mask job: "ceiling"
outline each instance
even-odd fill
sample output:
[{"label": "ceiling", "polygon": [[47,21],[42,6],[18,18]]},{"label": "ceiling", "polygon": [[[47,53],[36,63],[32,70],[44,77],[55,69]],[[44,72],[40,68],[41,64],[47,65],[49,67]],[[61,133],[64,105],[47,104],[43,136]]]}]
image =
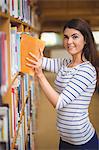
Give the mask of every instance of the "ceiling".
[{"label": "ceiling", "polygon": [[41,24],[41,31],[50,31],[61,32],[66,21],[72,18],[76,18],[79,17],[84,19],[90,23],[91,27],[95,30],[99,30],[99,0],[34,0],[35,10],[39,17],[39,20]]}]

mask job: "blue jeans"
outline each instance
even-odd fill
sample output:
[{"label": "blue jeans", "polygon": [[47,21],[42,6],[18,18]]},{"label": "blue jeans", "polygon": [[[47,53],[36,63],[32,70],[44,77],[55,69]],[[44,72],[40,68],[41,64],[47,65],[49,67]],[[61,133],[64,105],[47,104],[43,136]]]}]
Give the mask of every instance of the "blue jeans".
[{"label": "blue jeans", "polygon": [[84,144],[80,145],[75,145],[68,143],[64,141],[63,142],[61,138],[60,137],[59,150],[99,150],[99,146],[97,134],[95,133],[91,140],[88,142]]}]

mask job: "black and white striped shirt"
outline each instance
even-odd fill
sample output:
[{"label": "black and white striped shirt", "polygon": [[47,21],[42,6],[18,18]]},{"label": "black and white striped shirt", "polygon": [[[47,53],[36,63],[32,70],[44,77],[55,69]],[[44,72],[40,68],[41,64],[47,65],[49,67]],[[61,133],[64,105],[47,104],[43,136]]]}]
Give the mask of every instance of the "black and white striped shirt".
[{"label": "black and white striped shirt", "polygon": [[95,132],[95,130],[92,125],[89,119],[88,110],[89,105],[91,100],[91,98],[94,92],[96,84],[96,71],[95,69],[89,61],[84,62],[72,68],[69,68],[68,65],[71,61],[64,58],[53,58],[55,59],[43,57],[42,62],[42,68],[48,71],[54,72],[58,74],[57,75],[55,82],[56,91],[59,93],[59,98],[56,106],[57,114],[57,128],[62,139],[64,141],[68,142],[72,144],[79,145],[84,144],[90,140],[93,136]]}]

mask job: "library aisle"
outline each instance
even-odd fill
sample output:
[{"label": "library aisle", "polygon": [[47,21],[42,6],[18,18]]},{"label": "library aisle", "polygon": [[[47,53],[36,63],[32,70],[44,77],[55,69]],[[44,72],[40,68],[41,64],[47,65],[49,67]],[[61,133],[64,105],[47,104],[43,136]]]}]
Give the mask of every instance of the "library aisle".
[{"label": "library aisle", "polygon": [[[52,105],[48,102],[46,97],[42,91],[41,90],[40,88],[40,95],[41,99],[39,100],[38,111],[37,122],[38,120],[37,124],[37,128],[36,137],[35,150],[58,150],[58,143],[59,139],[58,134],[56,128],[56,117],[55,110]],[[52,85],[53,85],[54,75],[55,74],[46,73],[47,78]]]},{"label": "library aisle", "polygon": [[[40,89],[40,97],[41,99],[39,101],[38,112],[37,121],[38,119],[37,126],[37,130],[35,138],[36,138],[35,149],[36,150],[58,150],[58,144],[59,138],[56,128],[56,118],[55,118],[56,116],[55,111],[51,104],[48,102],[46,97],[42,91]],[[98,93],[95,93],[94,97],[93,95],[93,99],[91,103],[89,111],[90,113],[91,120],[96,129],[98,133],[98,137],[99,135],[99,116],[98,118],[99,110],[99,95]],[[55,77],[54,74],[46,73],[46,76],[47,78],[53,87],[53,82]]]}]

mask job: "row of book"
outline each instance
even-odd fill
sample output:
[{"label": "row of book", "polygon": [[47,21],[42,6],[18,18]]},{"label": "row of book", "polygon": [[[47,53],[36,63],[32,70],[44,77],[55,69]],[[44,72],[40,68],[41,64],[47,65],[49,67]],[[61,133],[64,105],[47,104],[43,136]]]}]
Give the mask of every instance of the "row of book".
[{"label": "row of book", "polygon": [[[11,126],[11,136],[10,135],[10,130],[9,125],[10,127],[9,116],[10,118],[9,110],[9,106],[7,105],[1,105],[0,108],[0,150],[10,150],[14,139],[16,138],[16,140],[14,142],[14,149],[19,150],[25,149],[30,150],[32,150],[33,144],[33,134],[35,133],[36,129],[36,121],[37,111],[36,102],[38,98],[37,97],[39,94],[39,87],[37,90],[38,85],[37,84],[37,80],[33,78],[34,77],[27,74],[23,74],[25,75],[23,77],[19,76],[15,83],[13,84],[12,89],[12,97],[11,102],[12,106],[11,111],[12,111],[11,116],[11,121],[12,119]],[[23,96],[22,98],[22,93],[24,93]],[[10,140],[10,136],[11,138]],[[22,91],[23,90],[25,91]]]},{"label": "row of book", "polygon": [[[37,113],[35,104],[36,98],[37,97],[33,95],[36,94],[38,95],[39,90],[38,92],[37,90],[35,94],[35,89],[37,85],[34,84],[34,78],[31,76],[27,74],[24,74],[23,79],[22,77],[18,78],[18,82],[17,80],[14,86],[13,84],[12,91],[12,112],[13,112],[11,117],[12,119],[12,138],[11,142],[16,137],[16,141],[14,141],[15,148],[19,150],[24,149],[25,147],[29,147],[26,149],[28,150],[32,150],[32,139],[33,134],[36,130],[36,113]],[[22,93],[24,93],[23,96],[22,98]],[[24,88],[24,89],[21,88],[25,87]],[[23,92],[21,91],[24,90]],[[17,137],[15,136],[17,135]],[[26,146],[25,144],[26,142]],[[31,149],[30,148],[31,146]]]},{"label": "row of book", "polygon": [[33,71],[29,68],[27,67],[25,63],[26,63],[26,57],[29,57],[29,52],[31,52],[39,58],[40,54],[40,50],[43,51],[45,46],[45,42],[43,41],[42,41],[36,37],[36,34],[32,36],[33,35],[29,35],[31,34],[27,32],[24,33],[18,32],[18,30],[16,26],[12,27],[11,28],[11,37],[9,38],[11,38],[10,42],[11,40],[10,46],[11,44],[11,53],[10,51],[11,55],[11,73],[12,79],[14,75],[19,71],[21,71],[25,73],[30,73],[28,74],[33,75]]},{"label": "row of book", "polygon": [[[24,33],[17,32],[17,27],[15,26],[16,27],[11,27],[10,46],[10,61],[11,75],[12,79],[13,77],[16,73],[21,71],[22,72],[27,73],[31,75],[33,75],[33,71],[29,68],[26,65],[26,59],[27,55],[29,57],[28,53],[31,52],[39,58],[40,54],[40,49],[42,52],[45,46],[45,42],[41,41],[41,40],[34,36],[32,36],[27,33],[22,34]],[[6,33],[4,32],[0,32],[0,95],[2,95],[7,91],[8,85],[8,55],[7,44]]]},{"label": "row of book", "polygon": [[37,26],[36,25],[36,21],[38,23],[37,15],[33,10],[32,6],[31,5],[31,0],[0,0],[0,12],[7,13],[11,12],[10,13],[10,16],[14,16],[12,17],[17,18],[22,21],[27,23],[33,27]]},{"label": "row of book", "polygon": [[[24,75],[20,76],[18,76],[14,83],[13,83],[11,91],[11,96],[10,105],[11,103],[10,114],[10,124],[9,121],[9,114],[8,116],[9,107],[4,108],[2,102],[0,103],[2,104],[0,108],[0,149],[5,150],[10,150],[11,146],[14,142],[15,147],[13,148],[20,150],[25,149],[25,146],[27,150],[33,149],[32,148],[32,144],[33,144],[32,140],[34,131],[35,133],[36,127],[36,115],[37,109],[35,104],[36,104],[37,97],[39,90],[37,90],[38,85],[37,84],[37,79],[34,83],[34,78],[28,69],[25,64],[25,60],[30,50],[33,53],[38,57],[40,56],[40,47],[43,51],[45,44],[45,43],[38,39],[39,38],[34,37],[27,33],[24,34],[22,33],[17,32],[17,27],[13,27],[12,26],[11,31],[10,42],[11,40],[10,47],[10,54],[11,66],[10,64],[11,70],[11,74],[12,76],[16,74],[16,73],[20,71],[24,72]],[[8,55],[6,33],[2,32],[0,32],[0,96],[2,96],[6,91],[7,93],[8,83]],[[10,129],[9,126],[12,127],[10,133]],[[0,100],[1,102],[1,97]]]},{"label": "row of book", "polygon": [[8,13],[8,0],[0,0],[0,12],[7,13]]},{"label": "row of book", "polygon": [[30,4],[30,0],[10,0],[10,15],[16,17],[14,18],[18,18],[23,21],[33,26],[32,23],[33,23],[32,18],[33,20],[32,12],[32,8]]},{"label": "row of book", "polygon": [[[40,56],[40,50],[44,51],[43,50],[45,46],[45,42],[42,41],[36,37],[34,37],[26,33],[21,33],[17,32],[17,27],[11,27],[10,46],[10,59],[11,75],[12,79],[13,77],[16,73],[21,71],[28,74],[33,75],[33,71],[29,68],[26,65],[26,59],[27,55],[29,57],[28,53],[31,52],[38,57]],[[7,91],[8,85],[8,55],[7,44],[6,33],[4,32],[0,32],[0,95],[2,95]]]},{"label": "row of book", "polygon": [[14,149],[15,150],[25,150],[23,149],[29,150],[33,150],[33,143],[34,145],[33,141],[32,126],[32,122],[30,122],[30,125],[28,127],[28,131],[27,135],[25,135],[24,128],[24,117],[23,115],[22,122],[20,125],[20,127],[19,132],[17,137],[16,142]]}]

